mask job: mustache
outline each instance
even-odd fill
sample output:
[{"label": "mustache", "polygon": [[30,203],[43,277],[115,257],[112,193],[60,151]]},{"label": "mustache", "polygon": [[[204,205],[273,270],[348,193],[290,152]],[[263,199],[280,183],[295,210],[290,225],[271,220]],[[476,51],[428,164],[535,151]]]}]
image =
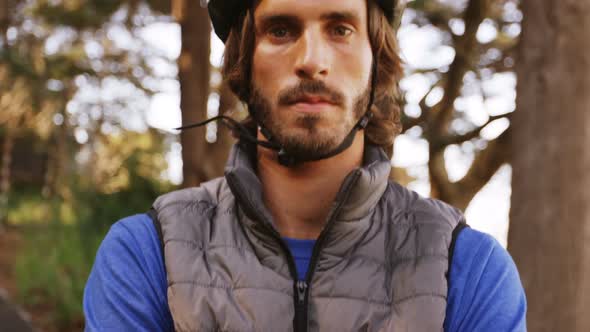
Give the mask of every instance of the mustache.
[{"label": "mustache", "polygon": [[282,106],[286,106],[294,104],[307,95],[311,95],[318,96],[335,105],[344,107],[345,96],[338,91],[327,86],[323,81],[311,80],[303,80],[295,86],[290,88],[287,88],[280,92],[278,96],[278,104]]}]

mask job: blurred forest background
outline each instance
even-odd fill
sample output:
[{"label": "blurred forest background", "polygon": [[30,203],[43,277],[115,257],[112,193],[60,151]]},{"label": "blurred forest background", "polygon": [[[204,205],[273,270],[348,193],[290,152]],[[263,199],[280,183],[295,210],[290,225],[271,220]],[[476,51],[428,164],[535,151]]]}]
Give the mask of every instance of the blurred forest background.
[{"label": "blurred forest background", "polygon": [[[97,248],[112,223],[123,217],[146,211],[158,195],[182,186],[192,186],[222,174],[227,152],[233,141],[225,128],[214,125],[178,134],[169,129],[181,123],[194,123],[222,113],[242,117],[245,110],[223,84],[219,71],[221,42],[213,36],[203,0],[3,0],[0,4],[0,287],[8,298],[29,313],[33,324],[45,331],[73,331],[83,329],[82,294]],[[588,331],[590,322],[582,313],[589,301],[590,269],[584,255],[584,241],[588,237],[590,186],[590,157],[585,147],[589,140],[590,57],[581,50],[590,49],[590,0],[408,0],[399,33],[406,78],[402,79],[404,131],[396,143],[393,176],[395,180],[465,210],[495,174],[513,172],[511,224],[508,246],[520,270],[529,300],[529,328],[534,331]],[[179,101],[162,102],[162,94],[179,92]],[[427,55],[411,51],[415,42],[430,51]],[[178,38],[176,50],[161,48],[171,39]],[[173,172],[182,159],[182,176]]]}]

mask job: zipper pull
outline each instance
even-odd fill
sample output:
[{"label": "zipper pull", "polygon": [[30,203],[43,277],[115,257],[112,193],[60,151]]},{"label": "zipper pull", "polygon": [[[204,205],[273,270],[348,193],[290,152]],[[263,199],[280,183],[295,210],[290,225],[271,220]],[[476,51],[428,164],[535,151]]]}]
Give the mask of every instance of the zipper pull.
[{"label": "zipper pull", "polygon": [[306,295],[306,291],[308,286],[306,282],[306,281],[299,280],[296,285],[297,289],[297,293],[298,299],[299,304],[303,304],[305,300]]}]

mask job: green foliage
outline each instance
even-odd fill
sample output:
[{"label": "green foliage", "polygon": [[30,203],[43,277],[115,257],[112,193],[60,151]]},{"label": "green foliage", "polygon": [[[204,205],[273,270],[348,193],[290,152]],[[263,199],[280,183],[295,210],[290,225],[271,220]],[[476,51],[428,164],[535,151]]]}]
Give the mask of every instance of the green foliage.
[{"label": "green foliage", "polygon": [[91,27],[99,28],[109,16],[113,14],[124,2],[120,0],[94,0],[68,1],[60,2],[39,0],[32,10],[32,14],[44,18],[49,24],[57,24],[68,25],[75,28],[80,29]]},{"label": "green foliage", "polygon": [[[7,222],[27,231],[24,249],[17,256],[16,268],[17,284],[23,305],[36,307],[51,313],[52,323],[61,331],[68,330],[82,322],[82,295],[98,246],[112,223],[124,217],[146,211],[159,194],[173,189],[171,185],[160,180],[161,174],[168,166],[164,157],[167,145],[164,135],[154,130],[135,132],[127,129],[129,124],[138,122],[136,114],[144,111],[150,94],[158,91],[161,77],[148,62],[158,59],[171,63],[175,60],[165,58],[140,38],[141,28],[159,20],[170,21],[156,12],[166,13],[171,5],[168,0],[131,1],[119,0],[36,0],[21,2],[11,0],[11,15],[4,17],[0,7],[0,97],[4,101],[0,107],[0,142],[10,134],[15,140],[10,177],[12,189],[5,195],[8,199]],[[88,139],[76,141],[75,134],[82,131]],[[32,144],[19,144],[31,135]],[[124,90],[110,98],[117,86]],[[133,44],[126,43],[127,34],[133,38]]]},{"label": "green foliage", "polygon": [[100,240],[105,235],[101,232],[81,234],[75,225],[66,226],[57,224],[42,231],[31,232],[27,240],[26,249],[18,256],[15,273],[17,278],[17,283],[22,302],[29,307],[52,308],[52,325],[64,330],[67,326],[77,325],[83,321],[83,315],[81,301],[85,284],[91,269],[93,258],[90,252],[97,248]]},{"label": "green foliage", "polygon": [[84,287],[94,261],[94,257],[99,245],[112,223],[126,216],[147,211],[156,197],[165,191],[172,190],[171,186],[144,177],[138,174],[133,167],[134,161],[129,159],[126,163],[130,171],[130,185],[121,191],[107,194],[88,188],[80,187],[76,188],[71,203],[56,199],[46,200],[37,195],[31,190],[22,190],[12,201],[11,218],[16,218],[20,225],[26,224],[30,226],[24,250],[18,255],[15,272],[21,301],[27,307],[51,308],[51,319],[54,325],[62,331],[83,323],[82,300]]},{"label": "green foliage", "polygon": [[157,196],[172,189],[171,185],[159,183],[140,175],[135,172],[130,172],[130,182],[128,187],[113,193],[102,193],[90,190],[76,192],[79,202],[76,206],[76,214],[79,219],[78,223],[83,231],[91,233],[97,229],[102,231],[109,227],[112,223],[124,217],[138,213],[147,211]]}]

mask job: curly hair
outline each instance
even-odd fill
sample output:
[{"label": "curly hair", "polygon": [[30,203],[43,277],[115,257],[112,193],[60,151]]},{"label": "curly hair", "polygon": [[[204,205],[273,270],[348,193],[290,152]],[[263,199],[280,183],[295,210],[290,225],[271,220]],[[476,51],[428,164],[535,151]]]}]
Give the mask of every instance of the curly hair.
[{"label": "curly hair", "polygon": [[[378,5],[372,0],[367,0],[368,24],[369,38],[373,54],[377,61],[377,78],[375,86],[375,97],[372,109],[373,116],[365,130],[365,138],[370,143],[382,147],[389,157],[392,156],[395,137],[401,132],[401,124],[398,83],[402,75],[402,63],[398,51],[398,46],[395,31]],[[222,74],[226,82],[232,91],[243,102],[247,103],[250,96],[251,69],[255,42],[254,23],[251,14],[247,10],[238,20],[230,32],[225,47]],[[253,121],[249,118],[245,120],[245,125],[254,125]]]}]

